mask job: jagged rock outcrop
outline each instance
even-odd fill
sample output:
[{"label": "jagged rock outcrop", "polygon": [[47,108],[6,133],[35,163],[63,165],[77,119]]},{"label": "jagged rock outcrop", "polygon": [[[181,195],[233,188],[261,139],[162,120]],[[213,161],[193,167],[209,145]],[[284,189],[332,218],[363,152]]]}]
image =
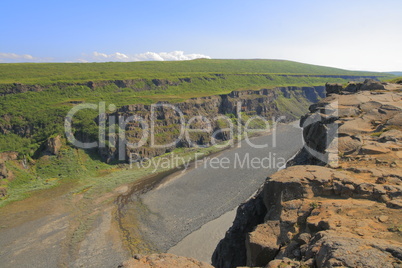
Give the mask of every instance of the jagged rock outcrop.
[{"label": "jagged rock outcrop", "polygon": [[[401,124],[402,108],[400,102],[401,94],[397,91],[363,91],[349,95],[342,95],[332,94],[318,103],[314,104],[309,108],[310,112],[301,118],[300,125],[303,129],[304,138],[308,146],[304,148],[303,152],[293,160],[291,164],[323,164],[330,162],[329,158],[332,152],[328,150],[332,145],[336,147],[335,154],[349,155],[362,149],[363,144],[362,135],[372,132],[383,132]],[[369,143],[364,146],[371,147]],[[307,148],[310,152],[305,152]]]},{"label": "jagged rock outcrop", "polygon": [[3,180],[8,178],[9,176],[9,172],[6,167],[4,161],[0,159],[0,199],[6,196],[7,194],[7,189],[3,184]]},{"label": "jagged rock outcrop", "polygon": [[387,89],[390,84],[388,83],[383,83],[373,79],[367,79],[363,81],[365,82],[351,82],[345,87],[341,84],[335,84],[327,83],[326,86],[326,92],[327,96],[331,95],[332,94],[351,94],[356,93],[360,91],[383,90]]},{"label": "jagged rock outcrop", "polygon": [[46,143],[46,152],[47,152],[54,155],[58,155],[59,152],[62,145],[61,137],[62,136],[58,135],[57,136],[49,138]]},{"label": "jagged rock outcrop", "polygon": [[[240,234],[233,231],[242,229],[241,223],[236,221],[218,246],[214,254],[213,263],[216,267],[235,267],[239,266],[264,267],[402,267],[402,165],[401,158],[402,144],[401,139],[402,131],[399,119],[402,113],[402,94],[399,88],[392,85],[393,90],[375,89],[376,85],[372,88],[348,95],[333,94],[310,107],[310,113],[301,120],[304,130],[304,139],[309,147],[301,152],[292,162],[293,166],[279,172],[267,179],[263,189],[255,199],[262,198],[266,211],[265,215],[255,215],[255,217],[264,217],[263,223],[256,225],[252,232]],[[238,250],[244,242],[246,246],[246,251],[235,251],[239,255],[236,260],[228,258],[231,250]],[[245,239],[236,241],[230,238],[235,234]],[[294,165],[312,163],[327,166],[307,165]],[[243,217],[239,212],[237,218]]]},{"label": "jagged rock outcrop", "polygon": [[206,263],[202,262],[196,260],[191,258],[181,257],[170,254],[154,254],[146,256],[136,256],[130,260],[126,261],[118,267],[125,268],[176,268],[180,267],[193,268],[212,268],[212,266]]},{"label": "jagged rock outcrop", "polygon": [[343,89],[343,85],[342,84],[334,83],[327,83],[325,86],[326,90],[326,94],[327,96],[331,94],[339,94],[341,93]]},{"label": "jagged rock outcrop", "polygon": [[18,155],[18,153],[14,152],[2,152],[4,153],[0,153],[0,199],[6,196],[7,196],[7,188],[5,185],[7,184],[8,180],[12,179],[14,175],[11,171],[7,169],[6,165],[6,161],[12,161],[17,159]]},{"label": "jagged rock outcrop", "polygon": [[[380,267],[384,262],[391,267],[395,264],[402,264],[402,238],[392,227],[402,225],[401,211],[392,204],[399,201],[402,196],[402,187],[397,184],[389,183],[387,186],[362,179],[357,179],[354,173],[349,171],[340,171],[324,167],[307,165],[290,167],[277,173],[270,178],[265,185],[262,194],[265,205],[268,211],[265,216],[265,222],[257,226],[254,231],[249,234],[246,240],[247,252],[247,266],[266,266],[271,260],[287,258],[307,267],[332,267],[336,266],[357,267]],[[402,170],[395,170],[396,174]]]},{"label": "jagged rock outcrop", "polygon": [[227,233],[225,239],[220,241],[212,257],[212,264],[216,267],[232,267],[244,265],[247,261],[246,250],[246,245],[245,241],[248,233],[252,231],[259,224],[264,222],[264,217],[266,213],[266,208],[264,205],[262,195],[258,194],[257,195],[238,207],[236,216],[233,225]]},{"label": "jagged rock outcrop", "polygon": [[1,85],[0,90],[0,96],[10,94],[25,93],[23,92],[31,91],[38,92],[43,90],[43,87],[39,85],[27,85],[19,83],[12,83],[14,84],[9,84]]}]

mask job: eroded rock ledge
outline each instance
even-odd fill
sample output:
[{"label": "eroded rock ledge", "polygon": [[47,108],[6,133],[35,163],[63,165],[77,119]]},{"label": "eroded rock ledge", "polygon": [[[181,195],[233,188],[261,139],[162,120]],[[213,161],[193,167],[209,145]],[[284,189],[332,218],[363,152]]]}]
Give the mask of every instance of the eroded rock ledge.
[{"label": "eroded rock ledge", "polygon": [[393,228],[401,224],[401,212],[398,205],[402,191],[402,186],[390,184],[385,185],[356,178],[352,172],[339,171],[319,166],[294,166],[274,174],[265,185],[262,194],[265,206],[269,209],[265,216],[264,223],[257,226],[253,232],[249,233],[246,237],[247,266],[259,266],[277,267],[280,263],[292,260],[294,266],[317,267],[334,267],[338,266],[357,267],[393,267],[397,264],[401,264],[402,252],[402,239]]}]

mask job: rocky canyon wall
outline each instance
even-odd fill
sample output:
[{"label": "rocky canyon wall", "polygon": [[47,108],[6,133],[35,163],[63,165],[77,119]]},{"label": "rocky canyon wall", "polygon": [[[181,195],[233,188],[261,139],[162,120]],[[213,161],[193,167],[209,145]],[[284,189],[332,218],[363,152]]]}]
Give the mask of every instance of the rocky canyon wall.
[{"label": "rocky canyon wall", "polygon": [[[225,95],[220,95],[190,99],[184,102],[173,104],[166,102],[160,102],[155,105],[145,105],[139,104],[123,106],[113,113],[107,115],[108,120],[107,125],[113,124],[109,118],[113,118],[114,123],[128,121],[128,123],[119,127],[125,131],[123,139],[118,132],[109,132],[107,139],[113,142],[98,150],[105,162],[111,162],[117,159],[128,159],[130,155],[135,154],[142,158],[151,158],[169,152],[178,147],[205,146],[211,146],[213,142],[225,141],[233,137],[228,129],[232,128],[237,136],[238,124],[243,128],[246,121],[254,116],[259,116],[267,120],[273,121],[282,115],[284,123],[295,120],[302,114],[307,111],[308,106],[325,96],[325,89],[322,85],[317,87],[283,87],[270,89],[235,91]],[[151,139],[147,139],[143,146],[136,148],[130,148],[123,143],[138,144],[144,136],[151,136],[152,131],[155,145],[173,144],[164,148],[157,148],[151,144]],[[179,136],[183,121],[186,128],[204,130],[199,132],[194,131],[187,137]],[[150,128],[153,121],[153,129]],[[218,117],[225,116],[225,118]]]}]

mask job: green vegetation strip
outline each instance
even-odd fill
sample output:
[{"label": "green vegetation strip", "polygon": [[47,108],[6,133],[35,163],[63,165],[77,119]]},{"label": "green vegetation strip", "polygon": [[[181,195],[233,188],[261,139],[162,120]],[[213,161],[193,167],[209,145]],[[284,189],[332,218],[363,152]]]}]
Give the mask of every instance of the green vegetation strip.
[{"label": "green vegetation strip", "polygon": [[370,75],[378,76],[381,75],[387,76],[387,74],[352,71],[282,60],[220,60],[201,59],[189,61],[143,62],[119,62],[97,63],[29,63],[7,64],[0,64],[0,84],[14,83],[33,84],[37,84],[41,85],[59,82],[80,82],[104,80],[148,78],[173,78],[190,76],[195,77],[210,74],[296,74],[319,75],[351,75],[355,76]]}]

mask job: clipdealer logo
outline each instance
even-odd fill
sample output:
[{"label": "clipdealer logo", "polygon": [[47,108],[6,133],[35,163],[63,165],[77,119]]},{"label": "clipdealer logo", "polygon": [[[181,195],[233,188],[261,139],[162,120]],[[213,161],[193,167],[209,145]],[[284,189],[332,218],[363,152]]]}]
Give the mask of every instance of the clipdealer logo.
[{"label": "clipdealer logo", "polygon": [[[185,140],[190,147],[200,147],[195,142],[191,140],[191,133],[198,132],[210,133],[210,144],[216,148],[235,147],[235,132],[237,132],[237,139],[240,140],[244,138],[245,142],[253,148],[259,149],[268,147],[268,144],[254,144],[250,139],[249,135],[258,132],[267,132],[271,131],[273,137],[272,146],[276,148],[276,128],[277,124],[285,119],[285,117],[273,118],[269,121],[265,118],[261,116],[254,116],[243,121],[242,114],[242,103],[238,102],[236,106],[236,125],[230,116],[220,115],[210,118],[198,115],[186,120],[182,111],[172,104],[162,103],[152,104],[149,111],[150,115],[148,120],[138,115],[124,116],[116,116],[116,106],[112,104],[108,106],[108,112],[104,101],[98,104],[84,103],[75,106],[70,110],[65,118],[64,124],[66,137],[70,143],[79,148],[85,149],[98,148],[106,148],[109,144],[118,145],[119,161],[127,161],[126,149],[137,149],[147,144],[151,148],[170,148],[178,144],[180,141]],[[88,109],[98,110],[98,126],[99,130],[98,141],[88,142],[79,141],[74,135],[73,127],[73,118],[79,111]],[[164,112],[168,111],[176,116],[179,120],[179,133],[174,141],[164,144],[157,144],[155,140],[157,118],[156,113],[161,111]],[[141,132],[139,141],[135,143],[131,143],[126,136],[126,129],[128,125],[136,122],[140,126]],[[227,127],[215,130],[212,128],[213,122],[218,120],[226,122]],[[229,137],[225,142],[218,143],[217,136],[223,132],[228,133]],[[250,127],[253,122],[257,120],[266,127],[259,129]],[[203,122],[204,128],[193,128],[195,122]],[[135,156],[137,162],[141,160],[139,155]],[[107,133],[115,133],[118,135],[107,135]],[[236,145],[241,148],[241,142]]]},{"label": "clipdealer logo", "polygon": [[235,153],[233,158],[225,157],[204,157],[204,154],[199,153],[195,153],[194,161],[193,160],[179,156],[173,152],[167,156],[148,158],[142,158],[138,153],[132,153],[129,158],[130,168],[136,167],[139,168],[152,169],[152,174],[162,169],[169,169],[182,166],[182,174],[189,169],[192,162],[194,167],[194,168],[211,169],[278,169],[283,168],[286,164],[286,159],[282,157],[278,157],[276,153],[269,152],[265,157],[253,157],[248,153],[243,154]]},{"label": "clipdealer logo", "polygon": [[[210,144],[216,148],[235,147],[235,129],[239,140],[243,140],[254,149],[266,148],[269,144],[254,144],[248,135],[257,132],[271,132],[272,138],[272,147],[276,147],[276,129],[278,122],[284,121],[285,117],[274,118],[270,121],[261,116],[253,116],[244,121],[242,117],[242,103],[238,102],[236,106],[236,113],[237,117],[234,124],[232,118],[224,115],[220,115],[213,118],[198,115],[186,120],[182,111],[174,105],[165,103],[151,104],[149,121],[139,115],[123,116],[116,116],[116,106],[112,104],[106,109],[105,101],[98,104],[85,103],[74,106],[65,117],[65,134],[69,142],[75,146],[82,149],[101,148],[106,148],[108,144],[117,144],[118,154],[118,160],[129,162],[131,168],[134,164],[139,167],[152,167],[155,171],[161,168],[171,168],[175,166],[183,166],[186,170],[191,162],[172,153],[166,158],[161,157],[151,158],[143,157],[139,154],[130,152],[130,149],[137,149],[147,144],[150,148],[171,148],[184,139],[190,147],[200,147],[191,140],[191,133],[196,132],[210,133]],[[312,156],[325,163],[333,165],[338,164],[337,141],[336,137],[337,131],[337,126],[334,122],[338,115],[338,102],[336,101],[327,105],[314,114],[310,116],[303,122],[302,127],[305,129],[316,124],[320,124],[327,130],[326,141],[319,141],[325,144],[326,152],[318,151],[304,143],[304,147]],[[280,168],[285,165],[286,160],[275,155],[271,153],[265,157],[256,159],[247,154],[237,155],[234,159],[218,158],[204,158],[200,160],[201,154],[195,154],[195,164],[207,168]],[[87,109],[99,110],[98,123],[99,130],[98,141],[88,142],[83,142],[76,139],[72,126],[73,119],[77,112]],[[164,112],[168,111],[179,119],[179,134],[174,141],[164,144],[155,144],[156,112]],[[140,126],[141,134],[138,142],[132,143],[126,138],[126,127],[132,123],[136,123]],[[227,123],[227,127],[213,131],[212,123],[218,119]],[[249,128],[254,119],[264,123],[265,128],[259,129]],[[229,139],[218,144],[216,136],[224,132],[229,133]],[[191,126],[196,122],[203,122],[203,128],[197,129]],[[107,133],[116,133],[117,135],[107,135]],[[236,146],[241,147],[240,141]]]}]

